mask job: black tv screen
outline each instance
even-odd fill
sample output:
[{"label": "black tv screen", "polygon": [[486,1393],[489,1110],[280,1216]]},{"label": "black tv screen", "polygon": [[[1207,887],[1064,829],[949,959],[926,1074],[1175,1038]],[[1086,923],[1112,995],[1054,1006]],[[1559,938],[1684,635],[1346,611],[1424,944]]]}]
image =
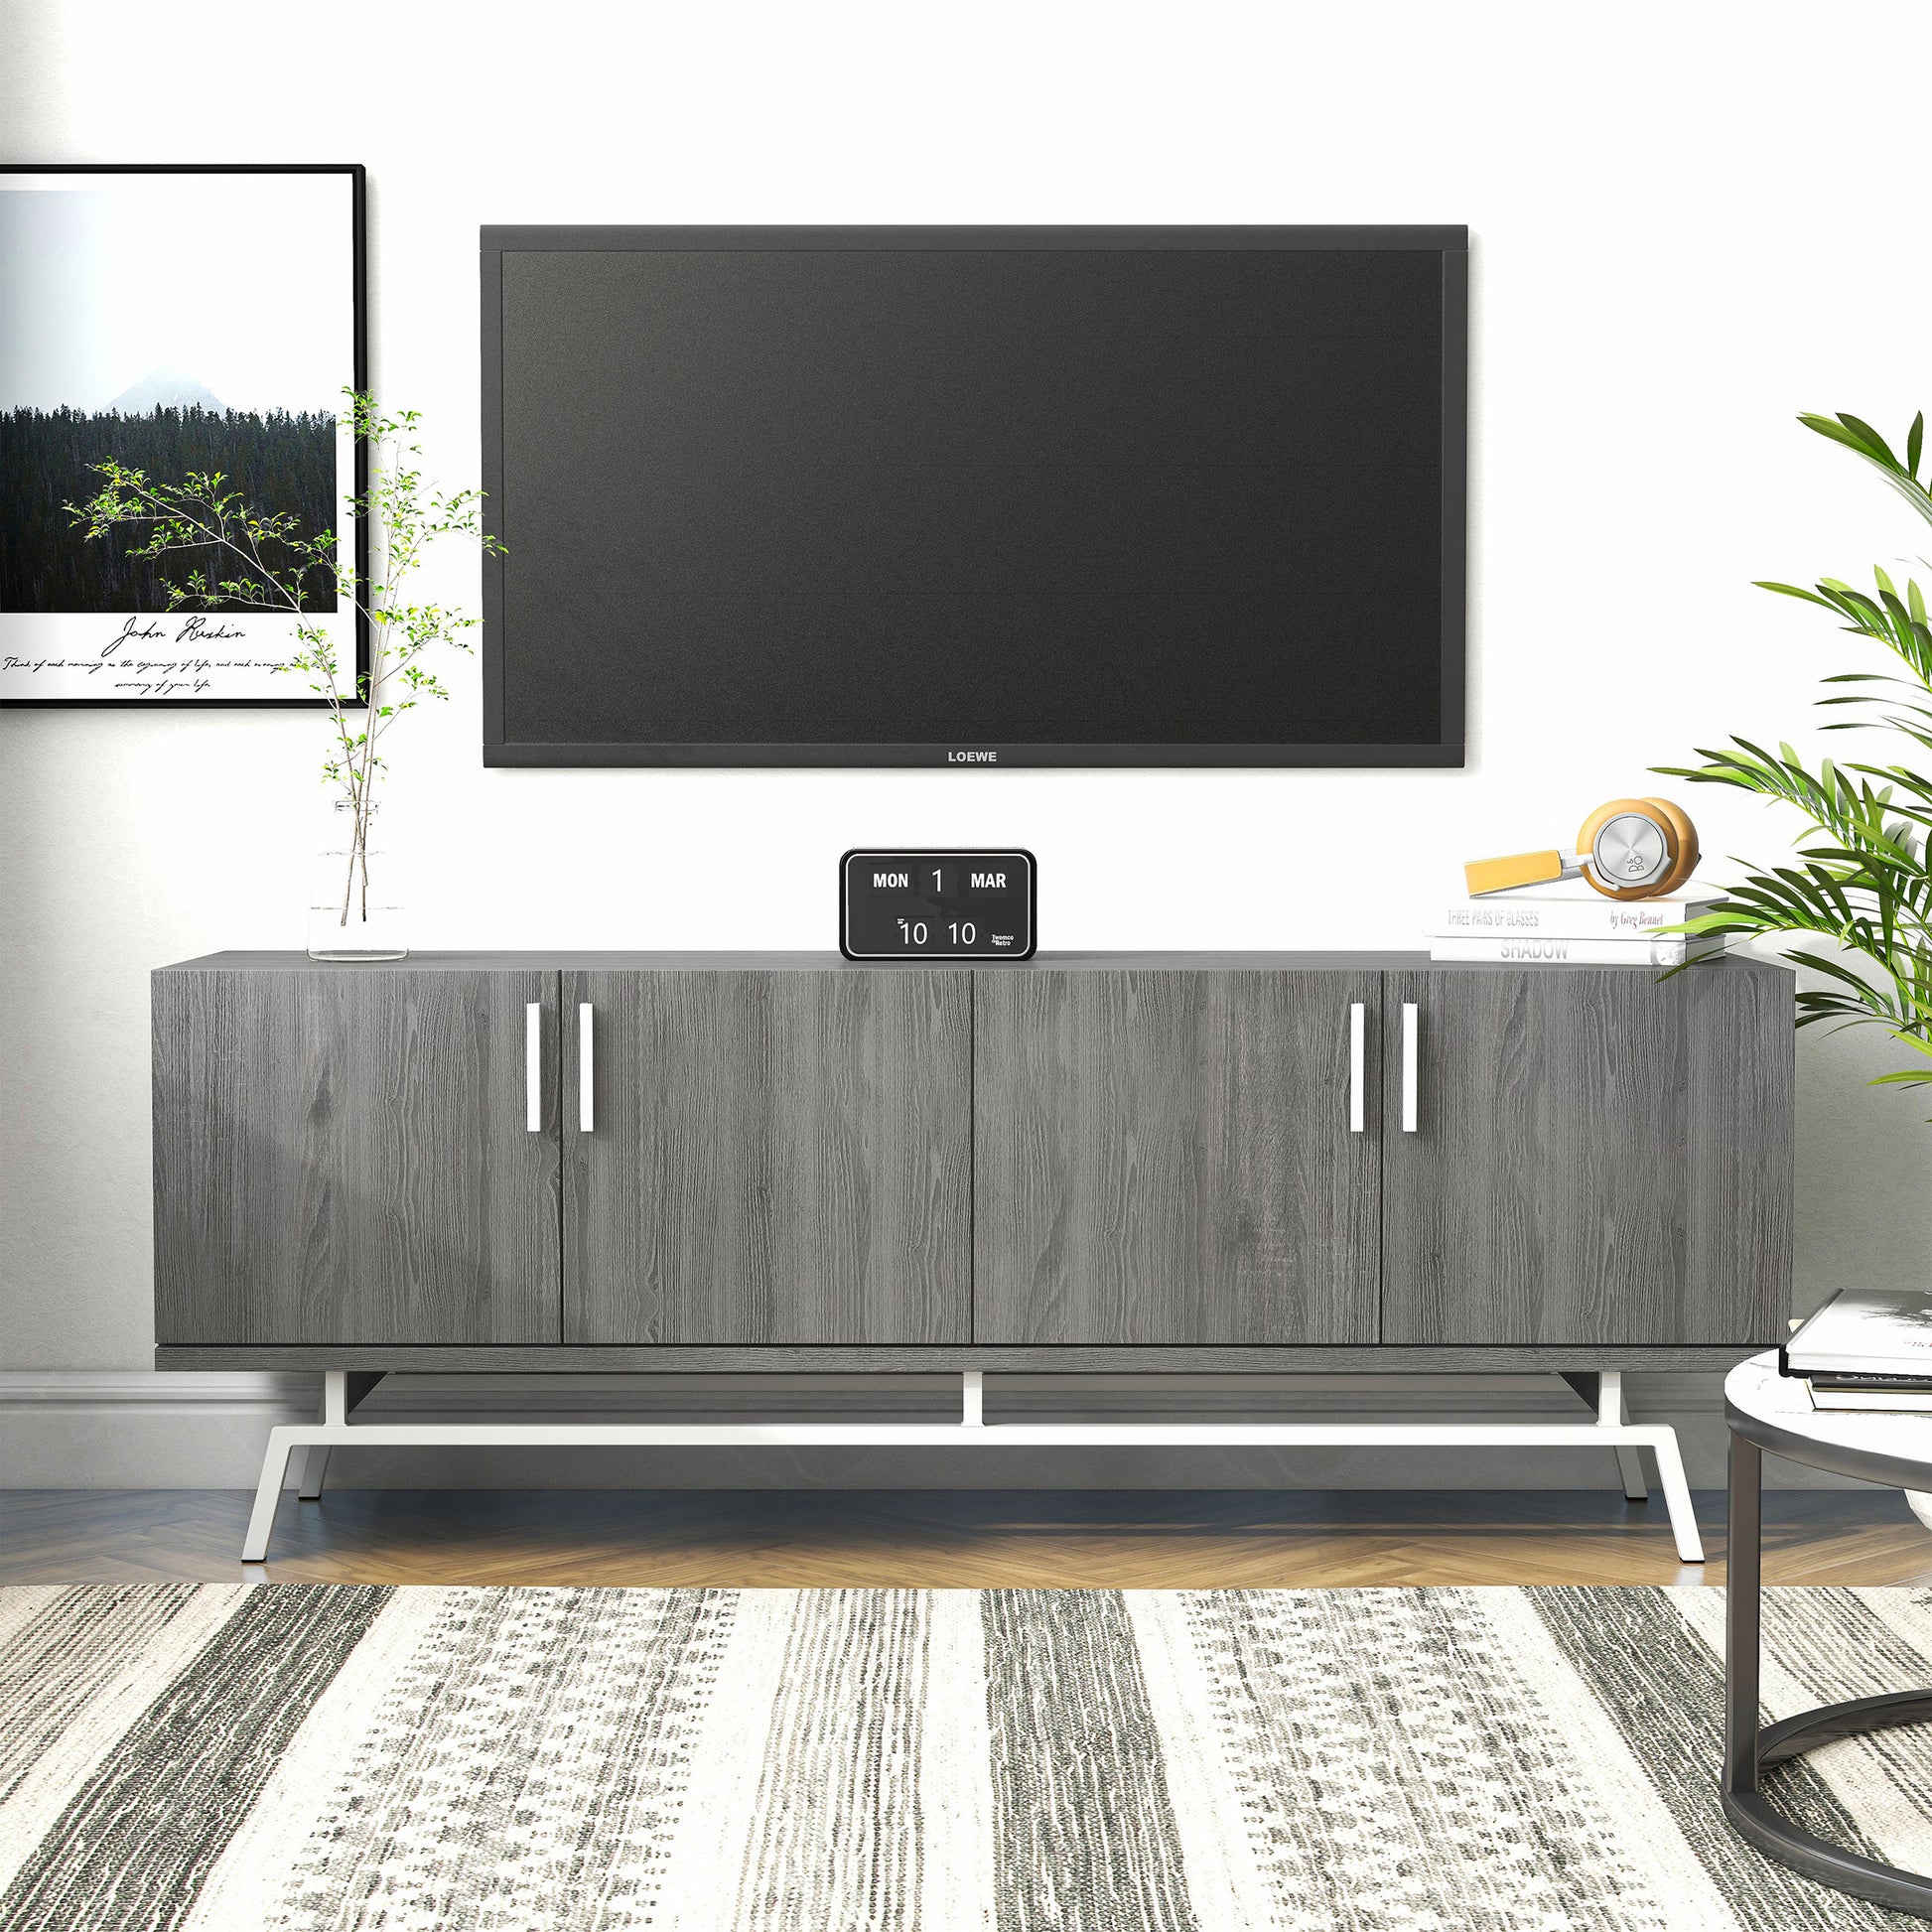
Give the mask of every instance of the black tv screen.
[{"label": "black tv screen", "polygon": [[485,762],[494,764],[1452,765],[1462,762],[1466,230],[1462,228],[883,229],[489,227],[483,230],[483,438],[487,524],[507,550],[484,566]]}]

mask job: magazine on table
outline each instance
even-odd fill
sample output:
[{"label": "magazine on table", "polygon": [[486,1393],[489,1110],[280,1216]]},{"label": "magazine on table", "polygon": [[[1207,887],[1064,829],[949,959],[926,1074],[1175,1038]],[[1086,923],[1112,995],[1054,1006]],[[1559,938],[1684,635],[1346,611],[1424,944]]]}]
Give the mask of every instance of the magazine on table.
[{"label": "magazine on table", "polygon": [[1805,1321],[1779,1351],[1781,1373],[1807,1380],[1816,1408],[1932,1414],[1932,1290],[1852,1289],[1844,1291]]}]

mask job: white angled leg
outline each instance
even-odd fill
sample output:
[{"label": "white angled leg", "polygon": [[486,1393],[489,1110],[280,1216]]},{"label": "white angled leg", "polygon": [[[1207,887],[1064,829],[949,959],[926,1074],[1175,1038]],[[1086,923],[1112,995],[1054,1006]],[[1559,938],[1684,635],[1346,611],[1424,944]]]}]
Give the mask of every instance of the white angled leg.
[{"label": "white angled leg", "polygon": [[261,1562],[265,1558],[292,1447],[290,1439],[294,1432],[288,1427],[279,1426],[271,1429],[260,1479],[242,1550],[242,1562]]},{"label": "white angled leg", "polygon": [[1622,1413],[1621,1372],[1614,1370],[1599,1371],[1597,1387],[1597,1421],[1600,1426],[1611,1428],[1620,1427],[1624,1419]]},{"label": "white angled leg", "polygon": [[[305,1447],[298,1446],[293,1452],[295,1460],[297,1493],[302,1500],[315,1500],[321,1498],[331,1451],[326,1445],[316,1444]],[[325,1372],[325,1394],[317,1422],[326,1427],[331,1423],[330,1398],[332,1391],[332,1377]]]},{"label": "white angled leg", "polygon": [[[1598,1419],[1600,1425],[1615,1428],[1628,1425],[1629,1417],[1622,1390],[1620,1371],[1603,1371],[1599,1380]],[[1634,1445],[1619,1443],[1614,1450],[1625,1498],[1634,1501],[1647,1500],[1648,1490],[1644,1475],[1640,1449]]]},{"label": "white angled leg", "polygon": [[302,1500],[318,1500],[323,1492],[332,1451],[327,1445],[312,1445],[304,1451],[297,1451],[304,1456],[301,1475],[298,1479],[298,1494]]},{"label": "white angled leg", "polygon": [[1663,1428],[1651,1442],[1680,1559],[1685,1563],[1702,1564],[1705,1558],[1690,1491],[1681,1459],[1674,1429]]},{"label": "white angled leg", "polygon": [[983,1426],[983,1370],[964,1370],[962,1374],[962,1425],[970,1428]]}]

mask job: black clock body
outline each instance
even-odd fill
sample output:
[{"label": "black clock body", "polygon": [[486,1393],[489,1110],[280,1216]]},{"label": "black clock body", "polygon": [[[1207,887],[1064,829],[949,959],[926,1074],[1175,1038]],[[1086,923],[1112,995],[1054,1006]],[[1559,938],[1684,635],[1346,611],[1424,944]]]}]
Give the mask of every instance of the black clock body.
[{"label": "black clock body", "polygon": [[901,850],[854,849],[843,854],[840,867],[840,949],[847,959],[869,961],[896,959],[1026,959],[1035,951],[1036,868],[1033,854],[1024,850]]}]

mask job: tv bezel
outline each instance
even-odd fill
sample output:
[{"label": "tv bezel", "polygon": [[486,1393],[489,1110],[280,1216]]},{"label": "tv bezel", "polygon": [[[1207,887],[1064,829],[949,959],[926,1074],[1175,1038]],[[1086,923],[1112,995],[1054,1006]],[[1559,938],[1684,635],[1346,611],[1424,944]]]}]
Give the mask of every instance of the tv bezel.
[{"label": "tv bezel", "polygon": [[1179,249],[1365,250],[1440,253],[1443,258],[1442,362],[1441,741],[1431,744],[1047,744],[1028,742],[919,743],[541,743],[509,740],[505,734],[502,558],[486,549],[483,564],[483,764],[490,766],[553,767],[1461,767],[1465,760],[1467,342],[1467,229],[1465,225],[939,227],[485,225],[481,230],[483,479],[484,529],[500,539],[493,506],[503,499],[502,257],[505,253],[837,249]]}]

